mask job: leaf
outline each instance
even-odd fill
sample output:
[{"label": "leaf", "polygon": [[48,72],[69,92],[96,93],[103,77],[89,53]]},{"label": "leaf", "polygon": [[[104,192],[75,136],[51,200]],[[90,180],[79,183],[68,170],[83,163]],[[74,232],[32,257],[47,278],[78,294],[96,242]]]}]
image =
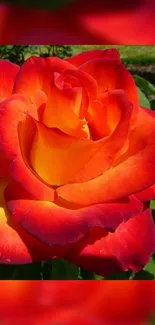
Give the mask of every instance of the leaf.
[{"label": "leaf", "polygon": [[63,259],[59,259],[57,258],[49,262],[48,263],[48,264],[50,268],[50,279],[53,280],[79,280],[81,279],[80,274],[80,268],[75,265],[74,265]]},{"label": "leaf", "polygon": [[94,278],[93,276],[94,280],[104,280],[104,277],[96,274],[94,272]]},{"label": "leaf", "polygon": [[155,279],[154,275],[146,270],[143,270],[135,274],[134,280],[154,280]]},{"label": "leaf", "polygon": [[155,280],[155,253],[150,259],[149,263],[144,267],[144,271],[146,271],[150,273],[154,278]]},{"label": "leaf", "polygon": [[150,203],[150,207],[153,211],[155,208],[155,200],[151,200]]},{"label": "leaf", "polygon": [[149,95],[155,95],[155,86],[148,81],[141,77],[136,75],[133,76],[137,86],[143,91]]},{"label": "leaf", "polygon": [[116,273],[114,273],[111,275],[104,278],[107,280],[127,280],[132,276],[132,272],[133,271],[129,270],[128,271]]},{"label": "leaf", "polygon": [[149,101],[139,87],[137,87],[138,91],[139,98],[140,104],[141,106],[147,108],[151,108],[150,102]]},{"label": "leaf", "polygon": [[94,280],[94,273],[91,272],[81,267],[80,270],[80,275],[82,280]]}]

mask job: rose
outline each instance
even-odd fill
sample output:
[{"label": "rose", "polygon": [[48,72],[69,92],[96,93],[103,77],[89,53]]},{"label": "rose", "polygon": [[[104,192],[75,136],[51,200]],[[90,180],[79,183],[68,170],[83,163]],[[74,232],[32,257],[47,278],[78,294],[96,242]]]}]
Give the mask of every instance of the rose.
[{"label": "rose", "polygon": [[154,169],[155,157],[155,142],[154,137],[155,123],[154,112],[140,107],[135,83],[132,77],[121,62],[117,51],[113,49],[104,51],[100,50],[84,52],[67,60],[62,60],[58,58],[46,58],[32,57],[19,67],[7,61],[1,60],[0,78],[1,82],[0,125],[1,205],[0,233],[1,263],[30,263],[35,261],[48,260],[55,256],[64,257],[70,261],[102,275],[117,271],[131,269],[136,271],[141,269],[148,261],[155,249],[155,228],[149,207],[147,202],[154,197],[154,189],[155,177]]},{"label": "rose", "polygon": [[119,324],[122,325],[126,324],[131,325],[143,325],[148,324],[149,319],[152,318],[155,308],[155,287],[154,282],[148,281],[124,281],[122,287],[122,281],[70,281],[69,287],[67,281],[1,281],[0,302],[0,321],[5,325],[9,325],[13,323],[27,325],[42,325],[55,324],[70,325],[74,324],[91,325],[96,324],[115,325]]},{"label": "rose", "polygon": [[155,42],[154,32],[155,10],[155,5],[154,0],[145,0],[141,1],[137,0],[133,0],[124,3],[122,0],[116,1],[101,0],[85,2],[81,0],[74,0],[61,8],[61,6],[52,11],[31,8],[27,8],[20,6],[0,4],[0,44],[56,44],[59,38],[59,44],[133,44],[144,44],[153,45]]}]

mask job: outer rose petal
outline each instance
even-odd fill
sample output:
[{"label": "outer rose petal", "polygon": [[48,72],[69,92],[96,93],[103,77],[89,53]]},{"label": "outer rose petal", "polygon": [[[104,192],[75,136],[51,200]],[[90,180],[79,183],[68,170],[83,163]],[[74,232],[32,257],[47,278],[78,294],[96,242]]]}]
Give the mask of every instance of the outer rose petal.
[{"label": "outer rose petal", "polygon": [[14,84],[15,78],[20,67],[17,65],[10,62],[6,60],[0,60],[0,101],[2,101],[6,99],[7,97],[11,96]]},{"label": "outer rose petal", "polygon": [[104,51],[99,49],[100,50],[91,50],[85,51],[79,54],[73,56],[65,60],[68,62],[78,67],[83,64],[89,61],[93,61],[91,60],[102,58],[112,60],[116,60],[120,61],[120,56],[119,52],[115,49],[108,49]]},{"label": "outer rose petal", "polygon": [[69,209],[58,206],[51,202],[19,199],[10,201],[7,202],[7,206],[14,220],[18,222],[27,232],[33,235],[45,244],[52,245],[65,245],[76,242],[81,239],[87,234],[89,230],[95,226],[99,226],[113,230],[124,220],[125,221],[133,217],[142,211],[143,207],[142,203],[133,197],[128,198],[126,202],[122,202],[109,204],[100,204],[78,209]]},{"label": "outer rose petal", "polygon": [[[8,181],[6,180],[1,180],[0,183],[0,253],[1,251],[0,258],[0,263],[7,264],[25,264],[35,262],[39,262],[39,261],[52,259],[53,257],[58,255],[62,257],[66,249],[65,247],[62,248],[54,247],[54,250],[51,246],[50,248],[37,240],[37,239],[26,232],[24,230],[19,224],[13,221],[5,204],[4,197],[4,191],[7,185]],[[17,189],[13,187],[13,191]]]},{"label": "outer rose petal", "polygon": [[39,91],[44,91],[48,96],[48,90],[50,89],[51,85],[51,80],[55,71],[60,73],[66,69],[76,69],[76,67],[67,62],[56,57],[52,57],[44,58],[32,56],[32,57],[27,60],[23,63],[15,80],[14,93],[23,94],[25,94],[30,97],[33,102],[35,100],[36,92]]},{"label": "outer rose petal", "polygon": [[[37,118],[37,113],[36,109],[30,102],[26,96],[16,94],[0,104],[0,147],[3,152],[10,163],[9,171],[13,178],[21,182],[26,189],[37,198],[48,200],[54,200],[54,190],[42,182],[38,178],[36,174],[35,175],[27,164],[25,157],[22,156],[21,151],[22,144],[19,143],[18,128],[18,124],[26,119],[26,112]],[[29,147],[32,140],[31,137],[34,129],[30,128],[30,124],[28,124],[29,134],[26,129],[27,143],[26,147]]]},{"label": "outer rose petal", "polygon": [[70,249],[66,257],[71,262],[84,267],[87,269],[104,276],[116,272],[124,271],[131,269],[134,271],[140,271],[144,265],[148,262],[152,254],[155,250],[155,226],[151,214],[151,210],[147,209],[142,213],[124,223],[120,224],[114,233],[109,233],[105,230],[100,228],[93,229],[87,237],[86,239],[72,246],[72,249]]},{"label": "outer rose petal", "polygon": [[8,177],[9,173],[8,169],[9,167],[9,163],[5,156],[0,154],[0,178],[7,177]]},{"label": "outer rose petal", "polygon": [[136,194],[136,197],[141,201],[146,202],[144,201],[149,201],[153,199],[155,199],[155,185],[152,186],[147,189],[140,192]]},{"label": "outer rose petal", "polygon": [[[66,200],[76,204],[81,204],[85,205],[94,204],[102,202],[110,202],[135,193],[140,191],[150,186],[155,183],[155,170],[154,172],[155,159],[154,155],[155,149],[155,144],[145,148],[121,163],[117,166],[106,171],[100,176],[92,180],[85,182],[77,184],[69,184],[62,186],[56,190],[58,196]],[[136,176],[136,183],[135,180],[135,174]]]}]

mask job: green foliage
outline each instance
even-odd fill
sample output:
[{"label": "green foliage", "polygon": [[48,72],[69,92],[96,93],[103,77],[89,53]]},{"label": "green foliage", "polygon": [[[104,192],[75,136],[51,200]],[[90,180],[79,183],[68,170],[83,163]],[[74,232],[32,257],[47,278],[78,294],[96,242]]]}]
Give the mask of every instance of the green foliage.
[{"label": "green foliage", "polygon": [[133,76],[138,87],[147,94],[150,95],[155,95],[155,86],[153,85],[148,81],[141,77],[136,75]]},{"label": "green foliage", "polygon": [[153,84],[141,77],[136,75],[133,76],[137,86],[138,90],[139,98],[141,106],[148,108],[155,109],[155,86]]},{"label": "green foliage", "polygon": [[77,280],[81,279],[80,272],[80,268],[75,265],[71,264],[65,260],[63,259],[55,259],[51,262],[46,263],[48,264],[52,267],[49,268],[51,269],[50,274],[50,278],[54,280],[59,280],[57,279],[64,280]]},{"label": "green foliage", "polygon": [[72,51],[70,46],[66,45],[46,45],[42,46],[38,45],[23,45],[19,46],[15,45],[8,45],[4,46],[0,46],[0,59],[5,59],[17,64],[20,65],[27,59],[32,56],[38,56],[43,57],[56,56],[61,58],[62,59],[68,57],[72,55]]},{"label": "green foliage", "polygon": [[139,87],[137,87],[138,91],[139,98],[140,104],[142,107],[149,108],[151,107],[150,104],[149,100],[147,98],[144,94]]},{"label": "green foliage", "polygon": [[74,0],[5,0],[5,2],[10,3],[11,3],[24,6],[25,7],[35,8],[44,9],[48,9],[55,10],[61,8],[65,5]]},{"label": "green foliage", "polygon": [[150,203],[150,207],[153,211],[155,208],[155,200],[151,200]]}]

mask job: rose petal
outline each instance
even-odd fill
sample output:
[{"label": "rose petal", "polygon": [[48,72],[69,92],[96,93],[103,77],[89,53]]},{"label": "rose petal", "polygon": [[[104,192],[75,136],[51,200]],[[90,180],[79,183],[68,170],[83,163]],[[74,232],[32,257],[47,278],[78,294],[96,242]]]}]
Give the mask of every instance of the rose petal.
[{"label": "rose petal", "polygon": [[97,228],[92,230],[87,238],[77,244],[73,245],[72,249],[70,249],[66,257],[71,262],[104,276],[113,273],[123,271],[130,269],[137,272],[141,270],[148,261],[155,249],[155,226],[151,214],[151,210],[147,209],[142,213],[124,223],[120,224],[114,233],[108,233],[106,230]]},{"label": "rose petal", "polygon": [[[154,169],[155,159],[154,155],[155,149],[155,115],[149,113],[147,109],[140,109],[138,116],[137,124],[135,130],[132,131],[129,138],[129,143],[127,151],[114,162],[109,170],[105,171],[102,175],[86,182],[78,184],[68,184],[61,187],[56,190],[59,196],[68,201],[72,202],[72,203],[88,205],[103,202],[108,202],[119,199],[126,196],[137,193],[155,184],[155,173]],[[135,180],[135,174],[136,176],[136,183]]]},{"label": "rose petal", "polygon": [[134,108],[132,115],[132,120],[131,124],[133,128],[136,121],[136,120],[139,108],[139,103],[138,94],[137,90],[136,85],[132,76],[129,72],[124,66],[121,62],[115,59],[111,60],[107,58],[103,59],[97,59],[90,61],[87,62],[80,66],[79,69],[91,75],[96,81],[98,85],[98,96],[102,95],[104,91],[111,91],[115,89],[120,89],[124,90],[128,97],[128,100],[133,104]]},{"label": "rose petal", "polygon": [[27,163],[26,158],[27,152],[32,141],[31,137],[33,134],[33,129],[28,122],[28,126],[29,132],[27,132],[27,128],[22,132],[26,131],[26,137],[25,152],[21,153],[22,147],[22,143],[19,142],[18,127],[19,122],[23,122],[26,118],[28,112],[33,116],[37,118],[37,111],[35,107],[31,104],[27,97],[20,95],[15,94],[7,100],[0,104],[0,147],[3,153],[4,153],[10,164],[9,171],[13,178],[20,182],[23,186],[26,189],[37,198],[48,200],[54,200],[54,190],[41,181],[37,176],[30,168],[30,167]]},{"label": "rose petal", "polygon": [[[49,260],[56,256],[63,256],[65,251],[65,247],[59,248],[55,246],[54,249],[51,246],[50,248],[37,240],[37,239],[26,232],[18,223],[14,222],[6,206],[4,198],[4,191],[8,183],[8,180],[1,180],[0,183],[0,253],[1,251],[0,258],[0,263],[7,264],[23,264],[35,262],[39,262],[43,260]],[[12,190],[16,192],[20,188],[12,187]]]},{"label": "rose petal", "polygon": [[51,202],[21,199],[8,201],[7,206],[13,219],[19,223],[27,232],[34,236],[42,242],[48,245],[65,245],[76,242],[84,237],[92,227],[97,226],[107,228],[113,231],[123,220],[126,221],[141,212],[143,209],[143,204],[133,196],[124,201],[110,204],[100,204],[78,209],[76,208],[70,208],[70,209],[59,206]]},{"label": "rose petal", "polygon": [[19,66],[10,62],[6,60],[0,60],[0,101],[2,101],[6,99],[7,97],[11,96],[14,84],[15,78],[19,70]]},{"label": "rose petal", "polygon": [[[85,182],[77,184],[69,184],[62,186],[56,190],[58,196],[66,200],[76,204],[81,204],[85,205],[94,204],[102,202],[110,202],[132,194],[134,194],[150,186],[155,183],[155,174],[154,170],[155,158],[154,159],[155,145],[153,145],[142,150],[117,166],[106,171],[100,176],[92,180]],[[136,183],[135,180],[135,174],[136,176]]]},{"label": "rose petal", "polygon": [[112,60],[116,60],[120,61],[120,56],[119,52],[115,49],[107,49],[103,51],[104,50],[97,49],[99,50],[88,50],[81,53],[73,56],[65,60],[68,62],[78,67],[83,64],[89,61],[91,61],[95,59],[99,59],[102,58]]},{"label": "rose petal", "polygon": [[0,178],[8,177],[9,175],[8,168],[9,170],[9,163],[5,156],[1,154],[0,155]]},{"label": "rose petal", "polygon": [[66,69],[76,69],[76,67],[67,62],[56,57],[52,57],[44,58],[32,56],[32,57],[25,61],[22,65],[17,75],[15,82],[14,89],[14,93],[23,94],[25,94],[30,97],[32,101],[34,101],[36,94],[37,91],[44,91],[48,96],[48,91],[51,86],[51,82],[54,72],[59,72],[59,73]]},{"label": "rose petal", "polygon": [[141,201],[145,202],[145,201],[147,202],[151,200],[155,199],[155,185],[152,186],[147,189],[140,192],[136,194],[136,197]]},{"label": "rose petal", "polygon": [[96,143],[91,140],[73,137],[54,129],[50,129],[35,120],[31,121],[35,123],[37,129],[34,137],[32,145],[30,158],[30,162],[33,168],[40,177],[49,184],[56,186],[63,184],[68,183],[71,178],[73,178],[75,173],[85,165],[101,146],[102,145],[100,142]]},{"label": "rose petal", "polygon": [[[109,139],[101,139],[101,141],[90,141],[82,139],[78,139],[67,136],[64,134],[54,130],[47,128],[41,124],[34,121],[37,127],[37,131],[33,140],[30,161],[32,166],[39,176],[48,183],[56,186],[68,183],[86,181],[102,174],[110,165],[122,149],[126,141],[129,130],[130,117],[132,109],[130,104],[122,91],[114,91],[108,95],[107,105],[112,107],[116,106],[120,111],[121,117],[117,127],[115,131]],[[46,154],[46,161],[45,157]]]},{"label": "rose petal", "polygon": [[88,135],[83,128],[86,123],[80,119],[78,115],[76,115],[75,110],[79,110],[81,105],[82,97],[82,88],[68,88],[63,89],[59,87],[55,84],[55,79],[53,78],[50,89],[48,95],[48,100],[43,115],[42,120],[45,125],[51,128],[52,127],[59,129],[67,134],[79,137],[88,137]]},{"label": "rose petal", "polygon": [[[102,174],[107,170],[116,158],[116,157],[120,155],[126,143],[130,127],[130,120],[132,112],[132,105],[128,101],[126,96],[124,92],[120,90],[116,90],[111,92],[106,95],[103,101],[105,109],[107,109],[107,120],[111,128],[111,136],[101,140],[102,146],[98,150],[84,166],[75,174],[71,180],[72,183],[79,182],[84,182],[90,179],[92,179]],[[100,117],[100,122],[104,122],[104,117],[102,120],[102,115],[104,116],[104,109]],[[103,130],[104,133],[104,123],[101,127],[100,134]],[[111,116],[115,111],[116,115],[115,119]],[[93,122],[94,129],[94,133],[97,131]]]}]

